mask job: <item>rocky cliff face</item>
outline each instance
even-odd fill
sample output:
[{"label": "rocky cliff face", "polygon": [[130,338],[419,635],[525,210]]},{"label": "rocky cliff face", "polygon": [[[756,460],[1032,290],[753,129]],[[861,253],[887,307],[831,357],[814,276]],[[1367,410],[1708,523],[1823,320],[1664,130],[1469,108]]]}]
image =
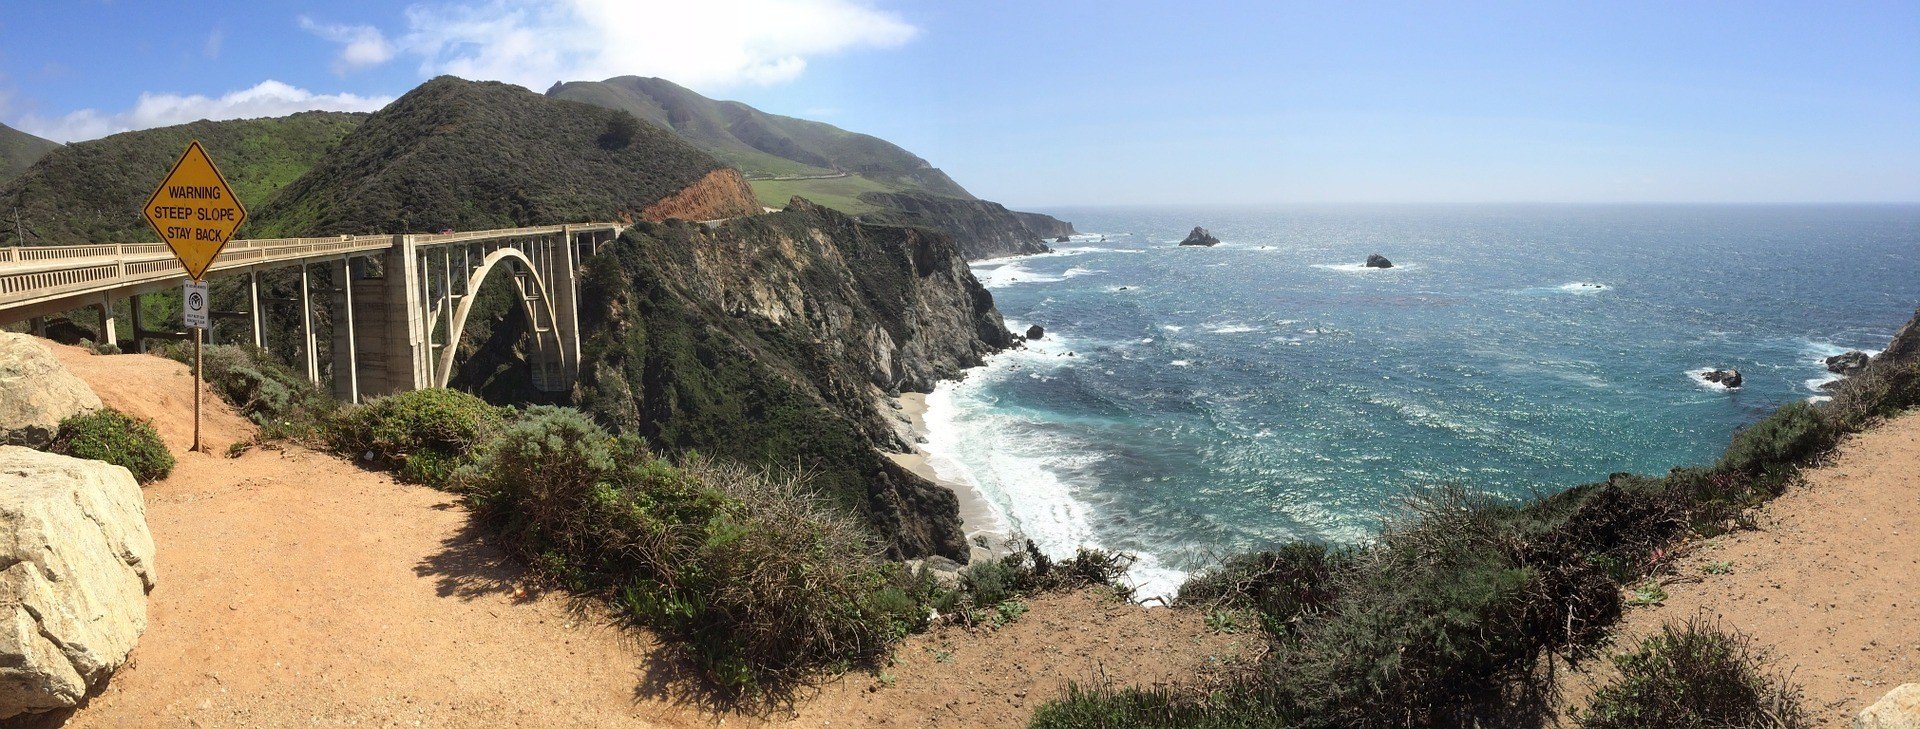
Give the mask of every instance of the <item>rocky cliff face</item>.
[{"label": "rocky cliff face", "polygon": [[1920,310],[1916,310],[1915,316],[1898,331],[1883,352],[1875,357],[1875,361],[1879,361],[1899,363],[1920,362]]},{"label": "rocky cliff face", "polygon": [[581,309],[588,340],[576,402],[597,417],[667,450],[688,451],[810,473],[821,492],[865,517],[897,558],[938,554],[962,560],[967,550],[960,529],[955,495],[892,464],[875,447],[902,448],[875,403],[888,390],[925,390],[1012,343],[989,294],[976,282],[953,239],[932,231],[868,224],[797,198],[783,212],[734,221],[716,228],[680,222],[640,225],[588,264]]},{"label": "rocky cliff face", "polygon": [[966,200],[912,192],[891,193],[869,192],[861,195],[859,200],[884,209],[862,217],[867,220],[889,224],[917,226],[945,233],[957,241],[967,259],[977,259],[1046,252],[1050,250],[1042,240],[1074,233],[1071,224],[1041,214],[1010,211],[1001,204],[982,200]]},{"label": "rocky cliff face", "polygon": [[731,168],[715,169],[692,184],[648,207],[641,212],[640,219],[657,222],[672,219],[697,221],[722,219],[758,213],[762,210],[751,188],[740,172]]}]

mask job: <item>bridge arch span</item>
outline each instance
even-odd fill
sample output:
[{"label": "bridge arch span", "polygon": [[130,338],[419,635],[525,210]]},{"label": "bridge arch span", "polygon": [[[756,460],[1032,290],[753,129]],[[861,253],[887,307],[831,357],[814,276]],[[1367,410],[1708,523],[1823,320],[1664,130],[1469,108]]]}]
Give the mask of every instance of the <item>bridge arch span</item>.
[{"label": "bridge arch span", "polygon": [[[525,275],[513,278],[514,285],[529,323],[530,333],[534,338],[536,378],[558,376],[559,372],[547,373],[541,370],[549,368],[556,370],[562,366],[562,345],[555,323],[559,321],[553,298],[543,277],[528,254],[515,247],[502,247],[489,252],[467,277],[465,290],[470,294],[462,297],[454,311],[433,383],[436,387],[447,387],[450,382],[457,349],[480,288],[497,267],[518,266]],[[531,282],[534,292],[526,291],[527,282]]]}]

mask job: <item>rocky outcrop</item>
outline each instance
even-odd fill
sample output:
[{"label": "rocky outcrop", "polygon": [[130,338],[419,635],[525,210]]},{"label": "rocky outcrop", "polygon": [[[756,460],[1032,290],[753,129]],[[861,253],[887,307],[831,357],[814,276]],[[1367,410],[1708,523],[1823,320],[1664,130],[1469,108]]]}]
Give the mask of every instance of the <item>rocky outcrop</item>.
[{"label": "rocky outcrop", "polygon": [[860,200],[881,210],[861,216],[863,221],[925,228],[943,233],[956,241],[962,254],[969,260],[1048,252],[1044,239],[1073,233],[1072,224],[1041,214],[1010,211],[1001,204],[982,200],[966,200],[915,192],[868,192],[861,195]]},{"label": "rocky outcrop", "polygon": [[576,402],[604,422],[643,436],[654,446],[810,473],[815,487],[863,516],[899,558],[939,554],[963,561],[967,554],[955,494],[899,467],[876,450],[907,447],[876,403],[880,393],[926,390],[1014,343],[989,294],[974,278],[954,239],[925,229],[864,223],[797,197],[782,212],[740,219],[715,227],[677,222],[638,225],[606,252],[588,261],[580,309],[588,341]]},{"label": "rocky outcrop", "polygon": [[1866,353],[1856,350],[1825,358],[1824,363],[1828,370],[1836,374],[1851,375],[1865,369],[1870,359]]},{"label": "rocky outcrop", "polygon": [[1853,724],[1854,729],[1920,729],[1920,683],[1908,683],[1897,687],[1858,714]]},{"label": "rocky outcrop", "polygon": [[1885,349],[1873,358],[1873,362],[1903,363],[1908,362],[1920,362],[1920,310],[1916,310],[1914,317],[1898,330]]},{"label": "rocky outcrop", "polygon": [[1729,370],[1711,370],[1700,375],[1703,380],[1720,385],[1729,389],[1742,387],[1743,378],[1740,372],[1734,368]]},{"label": "rocky outcrop", "polygon": [[1388,259],[1379,253],[1369,254],[1363,266],[1370,268],[1391,268],[1395,265]]},{"label": "rocky outcrop", "polygon": [[154,545],[145,522],[144,498],[127,468],[18,447],[0,447],[0,566],[0,661],[0,718],[74,706],[123,664],[146,626],[146,594],[155,585]]},{"label": "rocky outcrop", "polygon": [[1178,245],[1183,246],[1199,246],[1210,247],[1219,244],[1220,240],[1203,227],[1196,226]]},{"label": "rocky outcrop", "polygon": [[1025,334],[1025,338],[1029,340],[1039,340],[1044,337],[1045,331],[1041,325],[1035,324],[1029,327]]},{"label": "rocky outcrop", "polygon": [[1068,243],[1072,239],[1067,235],[1060,235],[1055,239],[1054,243]]},{"label": "rocky outcrop", "polygon": [[93,412],[103,405],[89,386],[67,370],[37,338],[23,334],[0,332],[0,443],[38,447],[50,443],[62,421],[69,417]]},{"label": "rocky outcrop", "polygon": [[677,219],[698,221],[722,219],[759,213],[761,208],[749,184],[738,171],[730,168],[715,169],[687,187],[644,209],[640,217],[645,220],[654,221]]}]

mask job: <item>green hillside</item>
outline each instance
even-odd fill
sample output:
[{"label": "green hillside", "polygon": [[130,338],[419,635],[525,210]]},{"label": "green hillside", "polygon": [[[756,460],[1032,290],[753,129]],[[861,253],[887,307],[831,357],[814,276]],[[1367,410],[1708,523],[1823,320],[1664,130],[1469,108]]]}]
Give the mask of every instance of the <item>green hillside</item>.
[{"label": "green hillside", "polygon": [[[818,200],[855,198],[859,192],[915,190],[971,200],[971,194],[925,160],[883,139],[844,130],[829,124],[766,113],[739,102],[713,100],[663,79],[626,76],[601,81],[560,83],[548,91],[549,96],[623,110],[674,132],[746,174],[759,192],[765,180],[844,173],[864,179],[872,184],[838,178],[822,180],[778,180],[784,184],[760,193],[763,200],[784,201],[794,193]],[[848,185],[860,187],[849,195]]]},{"label": "green hillside", "polygon": [[324,160],[259,211],[260,227],[272,234],[298,235],[455,229],[468,230],[630,217],[721,167],[721,163],[666,131],[603,108],[544,97],[513,85],[440,77],[420,86],[372,116]]},{"label": "green hillside", "polygon": [[[152,236],[139,209],[191,140],[199,140],[255,217],[271,197],[313,167],[347,135],[369,117],[365,113],[307,112],[279,118],[196,122],[183,125],[123,133],[57,148],[26,172],[0,186],[0,209],[18,208],[29,245],[50,245],[101,242],[152,242]],[[20,245],[10,224],[0,234],[4,245]],[[257,235],[260,226],[251,222],[239,235]]]},{"label": "green hillside", "polygon": [[59,144],[0,124],[0,184],[13,179],[46,154],[60,147]]}]

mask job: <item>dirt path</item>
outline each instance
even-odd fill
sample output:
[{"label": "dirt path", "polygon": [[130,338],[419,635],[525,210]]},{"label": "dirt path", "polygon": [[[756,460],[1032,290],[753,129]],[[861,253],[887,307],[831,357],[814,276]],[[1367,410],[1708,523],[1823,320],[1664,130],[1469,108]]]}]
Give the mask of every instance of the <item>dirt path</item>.
[{"label": "dirt path", "polygon": [[[1920,681],[1920,413],[1911,413],[1846,441],[1832,463],[1806,472],[1806,482],[1765,507],[1759,515],[1760,528],[1709,540],[1677,562],[1663,605],[1630,611],[1619,633],[1621,646],[1632,645],[1664,623],[1703,613],[1752,636],[1773,650],[1777,661],[1805,690],[1806,703],[1825,725],[1848,726],[1854,714],[1900,683]],[[1707,574],[1706,567],[1724,562],[1730,574]]]},{"label": "dirt path", "polygon": [[[172,726],[719,726],[1023,726],[1036,704],[1099,669],[1123,683],[1153,683],[1189,676],[1214,657],[1229,661],[1245,638],[1207,634],[1198,615],[1136,608],[1082,593],[1041,598],[1020,620],[993,632],[948,628],[908,640],[887,669],[855,671],[803,694],[790,713],[756,716],[712,709],[685,679],[683,664],[648,631],[621,627],[596,608],[558,595],[525,594],[520,569],[471,531],[467,512],[446,493],[400,483],[325,454],[298,448],[251,451],[236,459],[175,451],[181,462],[171,477],[146,488],[149,524],[156,540],[159,583],[150,596],[149,626],[130,663],[86,707],[41,725],[79,727]],[[72,365],[113,406],[132,411],[152,389],[177,385],[180,375],[141,357],[97,357]],[[170,443],[179,441],[178,419],[155,419]],[[109,389],[94,379],[109,376],[121,383]]]}]

